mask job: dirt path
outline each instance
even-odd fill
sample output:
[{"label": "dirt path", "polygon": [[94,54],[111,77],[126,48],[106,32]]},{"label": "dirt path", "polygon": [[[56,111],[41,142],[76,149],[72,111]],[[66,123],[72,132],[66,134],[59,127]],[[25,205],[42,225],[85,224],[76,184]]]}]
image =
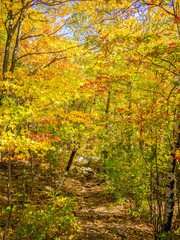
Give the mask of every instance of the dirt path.
[{"label": "dirt path", "polygon": [[[74,236],[73,240],[114,240],[118,239],[137,240],[154,240],[152,229],[147,220],[138,217],[134,218],[129,215],[128,208],[129,207],[121,205],[114,207],[115,200],[112,194],[110,195],[104,193],[105,183],[102,183],[94,173],[93,169],[89,177],[89,172],[86,177],[80,173],[79,175],[72,172],[72,177],[69,177],[65,182],[63,186],[62,192],[64,196],[76,197],[78,203],[75,211],[75,215],[78,220],[78,224],[81,228],[81,231],[72,233]],[[21,185],[22,180],[19,174],[24,169],[19,166],[16,169],[14,166],[12,176],[15,176],[12,180],[12,188],[14,192],[22,192]],[[31,201],[36,206],[38,202],[42,204],[42,202],[46,203],[47,193],[42,191],[38,187],[34,189]],[[2,168],[2,173],[4,184],[3,183],[0,190],[1,208],[7,205],[6,181],[7,181],[5,173],[7,173],[7,169]],[[49,178],[40,176],[36,181],[45,187],[43,189],[49,188]],[[59,236],[61,240],[71,240],[64,236]],[[17,174],[20,179],[16,179]],[[5,222],[2,229],[5,227]],[[4,220],[0,218],[0,220]]]},{"label": "dirt path", "polygon": [[70,178],[66,180],[64,187],[65,191],[69,192],[69,194],[77,197],[78,201],[78,205],[75,214],[78,219],[78,223],[81,228],[81,230],[77,233],[73,239],[78,240],[112,240],[116,239],[141,240],[152,240],[154,239],[151,226],[144,219],[138,218],[133,218],[128,215],[128,210],[121,206],[113,206],[114,201],[113,197],[104,193],[103,189],[103,185],[99,180],[95,179],[90,180],[83,183],[79,180]]}]

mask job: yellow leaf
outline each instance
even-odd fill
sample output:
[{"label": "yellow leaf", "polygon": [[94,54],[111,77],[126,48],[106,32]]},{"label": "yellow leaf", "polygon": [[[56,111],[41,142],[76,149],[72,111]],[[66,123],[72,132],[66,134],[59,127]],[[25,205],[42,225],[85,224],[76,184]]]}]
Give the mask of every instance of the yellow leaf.
[{"label": "yellow leaf", "polygon": [[122,0],[116,0],[117,5],[118,4],[122,4],[123,3]]}]

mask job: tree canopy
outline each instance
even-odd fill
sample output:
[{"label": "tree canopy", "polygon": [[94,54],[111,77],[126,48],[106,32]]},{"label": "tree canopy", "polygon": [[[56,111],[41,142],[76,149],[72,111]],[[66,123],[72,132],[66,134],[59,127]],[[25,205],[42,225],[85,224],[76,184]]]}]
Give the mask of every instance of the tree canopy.
[{"label": "tree canopy", "polygon": [[174,183],[176,187],[176,196],[179,212],[179,201],[180,197],[178,179],[174,182],[174,173],[179,170],[180,152],[180,101],[179,94],[180,68],[179,64],[180,56],[180,5],[178,0],[130,0],[63,1],[49,0],[0,0],[1,11],[0,18],[0,54],[1,58],[0,93],[0,133],[0,142],[1,162],[21,161],[44,166],[51,164],[58,169],[58,165],[67,160],[69,155],[73,153],[98,156],[103,168],[101,175],[107,182],[109,188],[116,192],[117,198],[134,199],[136,209],[145,208],[148,202],[152,220],[158,233],[171,231],[174,203]]}]

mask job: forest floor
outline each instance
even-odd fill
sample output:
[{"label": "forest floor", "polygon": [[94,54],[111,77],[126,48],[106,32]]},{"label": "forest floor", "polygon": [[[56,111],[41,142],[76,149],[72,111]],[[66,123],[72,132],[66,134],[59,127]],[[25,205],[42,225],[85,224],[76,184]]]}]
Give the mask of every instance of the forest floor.
[{"label": "forest floor", "polygon": [[[114,240],[118,239],[137,240],[152,240],[154,239],[152,226],[149,223],[148,219],[141,217],[133,217],[130,213],[130,209],[128,204],[124,204],[116,205],[116,200],[113,194],[109,194],[105,191],[106,183],[100,179],[94,169],[90,168],[91,172],[85,175],[81,174],[75,174],[76,170],[83,168],[76,165],[76,169],[72,169],[69,176],[65,181],[62,190],[63,196],[76,198],[77,206],[74,212],[75,216],[77,219],[80,230],[72,233],[74,240]],[[43,206],[47,201],[47,194],[52,191],[54,191],[53,186],[57,186],[58,182],[58,177],[54,178],[54,182],[49,176],[48,170],[44,175],[41,174],[35,179],[32,196],[31,195],[30,203],[37,206],[39,204]],[[17,206],[21,204],[18,198],[18,192],[22,193],[22,182],[23,166],[15,163],[12,167],[11,184],[13,198],[12,203]],[[7,165],[1,165],[0,170],[1,181],[0,188],[0,210],[5,208],[8,204],[7,193],[7,174],[8,172]],[[2,236],[7,220],[0,215],[0,227],[1,231],[0,235]],[[26,175],[30,175],[30,166],[26,166]],[[60,236],[60,239],[65,240],[70,239],[65,236]],[[9,236],[10,229],[9,228],[6,239],[12,239]]]},{"label": "forest floor", "polygon": [[84,181],[80,181],[79,179],[69,178],[66,181],[63,188],[68,194],[77,198],[78,205],[75,211],[75,215],[78,219],[78,224],[81,228],[79,232],[75,233],[74,239],[79,240],[112,240],[117,239],[140,240],[152,240],[154,239],[152,227],[145,218],[138,217],[134,217],[130,216],[129,211],[129,207],[124,204],[122,205],[115,205],[115,199],[112,194],[108,194],[104,192],[105,187],[105,183],[103,183],[97,178],[92,177],[92,179]]}]

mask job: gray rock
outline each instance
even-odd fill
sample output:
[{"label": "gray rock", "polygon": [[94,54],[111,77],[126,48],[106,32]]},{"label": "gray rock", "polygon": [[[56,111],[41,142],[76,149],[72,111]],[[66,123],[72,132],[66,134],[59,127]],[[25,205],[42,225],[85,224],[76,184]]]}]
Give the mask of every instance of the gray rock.
[{"label": "gray rock", "polygon": [[111,232],[116,234],[123,238],[126,238],[125,234],[122,232],[123,231],[117,228],[109,228],[108,230]]}]

